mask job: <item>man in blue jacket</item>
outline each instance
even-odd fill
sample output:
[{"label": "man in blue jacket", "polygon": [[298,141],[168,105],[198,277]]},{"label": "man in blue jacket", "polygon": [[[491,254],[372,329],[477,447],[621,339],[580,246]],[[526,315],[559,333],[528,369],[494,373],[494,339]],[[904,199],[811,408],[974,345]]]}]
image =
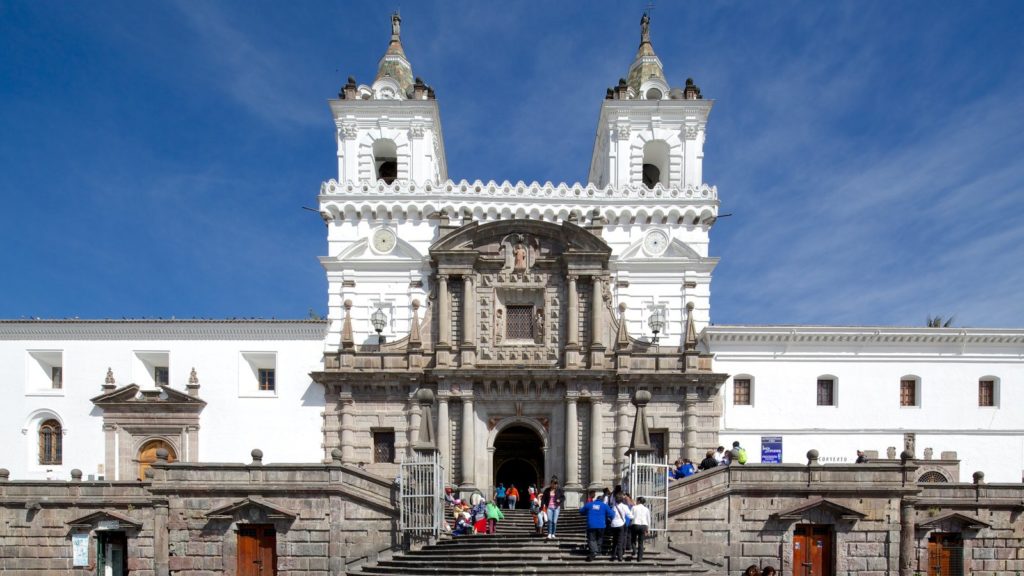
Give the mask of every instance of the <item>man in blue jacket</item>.
[{"label": "man in blue jacket", "polygon": [[596,491],[592,490],[589,493],[589,499],[579,510],[580,514],[587,516],[587,537],[589,549],[588,553],[587,562],[592,561],[599,553],[603,538],[604,532],[607,522],[615,517],[613,510],[604,502],[596,497]]}]

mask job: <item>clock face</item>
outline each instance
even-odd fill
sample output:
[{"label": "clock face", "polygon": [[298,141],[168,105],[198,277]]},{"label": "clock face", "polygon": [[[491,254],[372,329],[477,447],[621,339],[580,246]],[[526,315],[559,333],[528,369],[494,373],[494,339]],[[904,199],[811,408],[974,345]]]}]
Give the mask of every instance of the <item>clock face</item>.
[{"label": "clock face", "polygon": [[668,236],[664,231],[658,230],[653,230],[648,233],[644,240],[644,249],[650,256],[655,256],[663,254],[667,248],[668,242]]},{"label": "clock face", "polygon": [[395,247],[397,240],[396,234],[393,230],[385,228],[376,231],[373,236],[372,241],[372,246],[377,253],[389,253]]}]

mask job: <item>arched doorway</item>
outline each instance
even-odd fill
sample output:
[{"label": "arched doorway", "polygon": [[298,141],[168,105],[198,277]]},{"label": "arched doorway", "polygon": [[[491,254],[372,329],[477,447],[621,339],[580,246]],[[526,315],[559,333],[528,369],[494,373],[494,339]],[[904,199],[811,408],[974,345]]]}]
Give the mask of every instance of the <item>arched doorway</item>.
[{"label": "arched doorway", "polygon": [[521,495],[516,508],[529,508],[528,487],[533,484],[541,487],[544,476],[544,461],[543,442],[538,433],[526,426],[516,424],[501,430],[494,439],[494,485],[501,483],[508,487],[514,484]]},{"label": "arched doorway", "polygon": [[166,441],[157,439],[158,440],[151,440],[145,443],[140,450],[138,458],[139,465],[138,472],[138,480],[144,480],[146,470],[150,468],[151,464],[157,461],[156,454],[158,449],[163,448],[167,450],[168,454],[168,462],[173,462],[177,460],[174,448]]}]

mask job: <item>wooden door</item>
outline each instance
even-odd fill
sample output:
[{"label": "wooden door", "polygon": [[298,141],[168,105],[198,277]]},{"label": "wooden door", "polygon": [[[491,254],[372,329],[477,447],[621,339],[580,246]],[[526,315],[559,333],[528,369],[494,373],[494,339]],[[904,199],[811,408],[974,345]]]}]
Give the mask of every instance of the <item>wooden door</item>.
[{"label": "wooden door", "polygon": [[150,468],[151,464],[157,461],[156,455],[156,451],[161,448],[167,449],[168,455],[168,463],[176,461],[176,454],[172,446],[168,443],[162,440],[152,440],[143,445],[139,452],[138,461],[139,462],[138,475],[138,480],[145,480],[145,471]]},{"label": "wooden door", "polygon": [[800,525],[795,528],[793,543],[793,576],[833,576],[832,550],[833,546],[833,535],[831,527],[814,525]]},{"label": "wooden door", "polygon": [[928,576],[961,576],[963,572],[963,547],[962,538],[959,533],[935,533],[930,536],[928,546]]},{"label": "wooden door", "polygon": [[272,525],[239,525],[238,532],[237,555],[237,576],[276,576],[276,532]]}]

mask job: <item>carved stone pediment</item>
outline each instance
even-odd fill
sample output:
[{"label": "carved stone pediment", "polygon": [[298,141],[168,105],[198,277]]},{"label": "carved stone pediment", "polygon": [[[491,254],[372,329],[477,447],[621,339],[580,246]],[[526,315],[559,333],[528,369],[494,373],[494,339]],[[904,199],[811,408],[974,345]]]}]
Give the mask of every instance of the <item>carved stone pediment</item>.
[{"label": "carved stone pediment", "polygon": [[161,385],[150,389],[142,389],[138,384],[131,384],[90,399],[96,406],[106,409],[117,407],[124,408],[137,407],[141,409],[145,406],[158,404],[165,408],[176,407],[199,411],[206,405],[205,401],[170,387]]},{"label": "carved stone pediment", "polygon": [[293,520],[298,517],[298,513],[274,504],[266,500],[251,496],[205,513],[206,518],[223,520],[236,519],[259,520],[266,519],[274,520],[278,519]]},{"label": "carved stone pediment", "polygon": [[107,527],[119,529],[140,529],[142,524],[123,514],[110,510],[101,510],[67,522],[70,527],[78,529],[91,529],[95,527]]}]

